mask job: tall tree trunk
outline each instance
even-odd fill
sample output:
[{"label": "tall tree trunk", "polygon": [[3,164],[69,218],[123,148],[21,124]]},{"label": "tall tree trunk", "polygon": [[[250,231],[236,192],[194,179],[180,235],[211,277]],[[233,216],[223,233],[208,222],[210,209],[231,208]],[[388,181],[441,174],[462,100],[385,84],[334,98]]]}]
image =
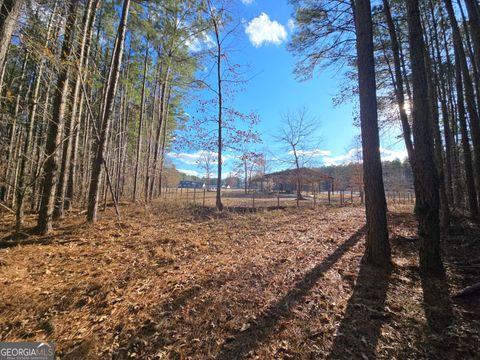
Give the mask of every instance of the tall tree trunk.
[{"label": "tall tree trunk", "polygon": [[431,126],[432,122],[432,115],[429,101],[427,71],[425,63],[425,55],[426,51],[421,24],[418,0],[407,0],[407,16],[409,33],[410,59],[412,71],[413,105],[413,131],[415,151],[415,165],[417,174],[416,181],[417,196],[416,213],[419,223],[420,253],[420,265],[422,270],[428,273],[437,273],[442,270],[442,265],[440,253],[439,194],[439,186],[436,166],[435,165]]},{"label": "tall tree trunk", "polygon": [[[432,56],[434,68],[430,72],[435,75],[435,80],[440,97],[440,104],[442,115],[445,144],[445,167],[443,170],[445,175],[444,182],[445,191],[447,199],[447,204],[454,204],[453,197],[452,164],[452,137],[450,127],[450,117],[448,111],[447,98],[445,82],[445,76],[442,67],[442,58],[440,49],[439,36],[437,21],[437,17],[435,13],[435,5],[433,0],[429,0],[429,5],[431,20]],[[437,139],[436,142],[441,142],[441,137],[440,130],[434,132]],[[435,90],[435,84],[430,84],[433,86],[433,90]],[[433,102],[437,101],[435,96]],[[441,173],[438,175],[442,178]],[[440,153],[442,149],[440,148]]]},{"label": "tall tree trunk", "polygon": [[[4,0],[0,8],[0,69],[3,69],[6,58],[6,56],[10,43],[12,35],[15,29],[15,26],[21,10],[26,0]],[[1,83],[0,86],[1,89]]]},{"label": "tall tree trunk", "polygon": [[170,69],[170,61],[171,60],[167,59],[165,78],[163,80],[160,91],[160,95],[159,108],[158,113],[159,119],[156,131],[154,151],[153,152],[153,160],[152,164],[153,166],[151,176],[149,194],[149,201],[152,201],[154,194],[155,185],[157,174],[158,159],[161,147],[162,133],[163,128],[165,125],[165,121],[166,115],[165,113],[167,97],[167,92],[169,79]]},{"label": "tall tree trunk", "polygon": [[222,58],[222,43],[220,39],[220,35],[217,20],[213,17],[213,23],[215,32],[215,36],[217,49],[216,57],[217,67],[217,74],[216,72],[217,80],[218,111],[217,124],[218,131],[217,138],[217,178],[216,201],[216,206],[217,210],[222,211],[223,207],[221,196],[222,174],[222,169],[223,136],[222,132],[223,130],[223,105],[222,82],[222,68],[221,64]]},{"label": "tall tree trunk", "polygon": [[58,77],[55,92],[55,97],[52,112],[52,119],[49,124],[47,136],[45,153],[46,159],[44,166],[44,171],[45,175],[40,210],[38,218],[37,229],[39,233],[45,234],[51,231],[52,227],[56,185],[58,180],[59,149],[61,142],[63,126],[67,103],[69,84],[70,65],[73,43],[74,26],[76,18],[76,1],[70,1],[68,12],[68,16],[65,27],[65,33],[62,48],[60,66],[60,73]]},{"label": "tall tree trunk", "polygon": [[128,14],[130,5],[130,0],[124,0],[120,22],[118,28],[117,35],[108,77],[105,95],[106,93],[101,119],[101,127],[96,155],[93,163],[88,202],[87,220],[94,223],[97,219],[99,187],[102,177],[102,170],[105,162],[106,148],[109,135],[110,121],[110,117],[113,108],[122,59]]},{"label": "tall tree trunk", "polygon": [[479,214],[477,198],[477,194],[475,186],[473,166],[470,143],[469,142],[469,136],[467,126],[466,116],[464,104],[463,89],[461,67],[459,57],[457,52],[455,52],[455,63],[456,85],[458,116],[460,127],[464,160],[464,164],[466,180],[468,202],[470,214],[473,219],[478,219]]},{"label": "tall tree trunk", "polygon": [[477,0],[465,0],[465,5],[466,3],[469,19],[469,27],[472,40],[473,44],[473,50],[475,78],[477,87],[477,103],[480,108],[480,6]]},{"label": "tall tree trunk", "polygon": [[6,181],[5,198],[8,201],[11,189],[15,189],[15,184],[13,180],[13,175],[14,171],[11,170],[15,157],[15,153],[14,149],[16,144],[17,126],[21,96],[25,96],[22,92],[24,81],[26,74],[26,70],[29,56],[27,51],[24,56],[21,73],[20,80],[14,113],[13,120],[10,131],[9,137],[9,141],[6,165],[5,172]]},{"label": "tall tree trunk", "polygon": [[162,192],[162,185],[163,173],[165,157],[165,152],[167,144],[168,127],[169,123],[170,106],[171,92],[172,88],[173,87],[169,86],[168,90],[166,110],[165,121],[162,138],[162,145],[160,157],[159,181],[159,193],[161,196]]},{"label": "tall tree trunk", "polygon": [[143,122],[144,117],[146,81],[147,77],[148,68],[149,50],[149,45],[147,41],[145,53],[143,74],[143,78],[141,95],[140,114],[138,129],[137,140],[136,158],[134,178],[133,198],[133,202],[136,202],[138,181],[140,160],[142,140]]},{"label": "tall tree trunk", "polygon": [[75,190],[75,179],[77,175],[77,158],[80,123],[82,118],[85,99],[85,95],[81,90],[82,84],[84,83],[85,73],[88,68],[91,49],[91,42],[93,34],[93,27],[100,0],[89,0],[89,1],[84,21],[85,26],[82,41],[81,49],[79,55],[79,62],[73,97],[74,105],[72,110],[73,124],[74,124],[73,135],[70,158],[70,168],[68,172],[68,177],[66,193],[64,203],[65,210],[69,210],[73,201]]},{"label": "tall tree trunk", "polygon": [[405,102],[404,85],[401,67],[400,52],[395,26],[391,13],[389,2],[388,0],[383,0],[384,11],[387,22],[391,44],[391,48],[393,55],[395,82],[395,92],[398,104],[404,139],[409,161],[413,168],[414,156],[414,150],[412,141],[410,123],[409,125],[408,116],[405,107]]},{"label": "tall tree trunk", "polygon": [[454,47],[460,63],[462,73],[464,90],[465,92],[465,101],[470,122],[470,128],[474,152],[474,161],[475,179],[477,195],[480,189],[480,121],[475,102],[475,95],[463,45],[461,35],[455,15],[451,0],[445,0],[445,4],[450,22],[454,43]]},{"label": "tall tree trunk", "polygon": [[[45,60],[42,58],[37,68],[34,88],[31,100],[31,107],[29,115],[29,120],[27,128],[26,140],[24,144],[19,173],[19,180],[16,193],[17,198],[16,205],[16,230],[19,231],[23,225],[24,205],[24,200],[26,189],[25,183],[26,181],[26,172],[29,161],[31,150],[31,146],[35,123],[37,115],[40,89],[43,82],[43,75],[45,64]],[[55,2],[48,24],[44,47],[47,48],[50,41],[50,36],[54,17],[56,10],[56,2]]]},{"label": "tall tree trunk", "polygon": [[79,100],[81,81],[80,77],[83,71],[83,68],[85,52],[90,29],[93,24],[95,13],[93,7],[95,5],[92,0],[88,0],[84,13],[84,16],[82,22],[83,28],[83,32],[80,43],[80,47],[77,53],[77,59],[75,59],[78,64],[74,72],[76,75],[75,85],[71,92],[71,98],[73,102],[70,116],[65,128],[66,143],[63,149],[63,153],[59,179],[57,187],[56,202],[54,213],[54,218],[59,218],[63,217],[65,208],[65,196],[67,188],[69,173],[71,169],[71,156],[75,138]]},{"label": "tall tree trunk", "polygon": [[356,32],[357,64],[358,68],[360,106],[360,119],[361,125],[365,191],[366,199],[366,210],[367,234],[365,260],[372,264],[384,267],[390,265],[390,246],[388,236],[386,210],[386,202],[383,181],[382,168],[380,154],[380,147],[378,123],[374,54],[372,21],[370,0],[357,0],[355,4],[354,13]]},{"label": "tall tree trunk", "polygon": [[159,84],[161,80],[161,63],[159,63],[157,67],[157,74],[155,82],[155,86],[153,94],[153,100],[151,118],[150,125],[148,131],[148,148],[146,161],[145,168],[145,186],[144,193],[145,203],[148,203],[149,199],[150,170],[150,162],[152,150],[152,145],[153,129],[155,117],[156,102],[158,101],[157,96],[157,92]]},{"label": "tall tree trunk", "polygon": [[[434,69],[437,65],[434,56],[434,50],[432,50],[433,64],[428,49],[428,42],[425,43],[424,60],[425,66],[427,71],[426,75],[431,125],[431,130],[433,131],[434,149],[434,154],[438,177],[439,187],[440,220],[440,225],[443,227],[448,227],[450,220],[450,212],[446,190],[443,153],[443,146],[439,123],[438,100],[438,95],[436,89],[435,84],[439,82]],[[433,38],[430,27],[430,37]]]}]

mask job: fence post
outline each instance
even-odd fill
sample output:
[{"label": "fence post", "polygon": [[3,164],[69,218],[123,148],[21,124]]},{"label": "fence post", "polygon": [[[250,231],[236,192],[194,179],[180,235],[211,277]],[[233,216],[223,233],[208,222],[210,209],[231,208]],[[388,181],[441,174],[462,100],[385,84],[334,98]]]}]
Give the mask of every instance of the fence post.
[{"label": "fence post", "polygon": [[279,193],[277,193],[277,208],[280,208],[280,200]]},{"label": "fence post", "polygon": [[330,206],[331,202],[331,192],[329,188],[328,193],[328,203]]},{"label": "fence post", "polygon": [[205,207],[205,202],[206,188],[204,188],[203,190],[203,194],[202,209],[206,208]]},{"label": "fence post", "polygon": [[189,188],[187,188],[186,191],[186,204],[190,203],[189,202]]},{"label": "fence post", "polygon": [[314,203],[314,209],[316,206],[316,192],[314,187],[313,191]]},{"label": "fence post", "polygon": [[194,188],[193,202],[195,206],[196,204],[196,188]]},{"label": "fence post", "polygon": [[255,193],[253,190],[252,195],[253,193],[252,200],[252,208],[255,209]]}]

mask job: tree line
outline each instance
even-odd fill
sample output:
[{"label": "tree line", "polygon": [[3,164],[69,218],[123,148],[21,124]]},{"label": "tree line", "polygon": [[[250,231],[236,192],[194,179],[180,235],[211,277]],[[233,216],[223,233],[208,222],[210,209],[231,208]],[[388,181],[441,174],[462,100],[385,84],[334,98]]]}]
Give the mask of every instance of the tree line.
[{"label": "tree line", "polygon": [[[230,18],[223,1],[197,0],[176,1],[38,0],[6,0],[0,2],[0,140],[1,148],[0,203],[4,209],[15,212],[17,232],[23,228],[25,210],[38,213],[36,232],[46,234],[52,230],[52,222],[63,217],[72,206],[86,208],[87,221],[96,222],[99,208],[112,201],[118,213],[118,203],[122,200],[150,202],[161,193],[167,170],[166,155],[171,147],[176,131],[185,127],[189,116],[186,109],[193,100],[192,92],[212,89],[212,100],[209,104],[208,117],[215,110],[217,114],[209,119],[217,128],[209,139],[221,159],[223,144],[222,135],[228,119],[222,85],[227,54],[222,41]],[[219,76],[198,77],[207,68],[213,68]],[[220,209],[221,197],[216,202]]]}]

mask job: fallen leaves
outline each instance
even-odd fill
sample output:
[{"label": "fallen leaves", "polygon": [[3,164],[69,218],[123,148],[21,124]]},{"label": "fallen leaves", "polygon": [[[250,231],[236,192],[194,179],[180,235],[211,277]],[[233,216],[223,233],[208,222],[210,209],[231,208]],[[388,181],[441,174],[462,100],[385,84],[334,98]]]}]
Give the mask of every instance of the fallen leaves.
[{"label": "fallen leaves", "polygon": [[[384,303],[379,303],[375,288],[377,279],[369,273],[359,281],[363,244],[361,239],[338,251],[364,223],[363,209],[359,207],[292,209],[255,213],[199,213],[153,206],[144,212],[132,205],[123,209],[124,219],[121,224],[115,222],[113,213],[107,212],[101,222],[94,226],[82,224],[83,217],[71,216],[55,234],[55,242],[0,249],[0,337],[1,341],[46,338],[55,340],[60,357],[82,355],[84,359],[120,357],[139,358],[184,358],[207,359],[236,351],[248,358],[326,358],[336,342],[344,342],[344,356],[370,358],[372,350],[385,359],[404,355],[413,358],[435,353],[435,345],[447,339],[447,334],[426,334],[431,314],[442,310],[424,304],[422,283],[417,271],[415,225],[410,208],[389,217],[395,267],[390,277]],[[446,332],[462,340],[452,355],[466,355],[479,336],[478,308],[455,307],[453,311],[456,320]],[[455,254],[465,252],[464,231],[454,231],[450,263],[466,263],[466,259],[457,259]],[[462,288],[464,279],[453,264],[448,278],[453,289]],[[60,243],[64,236],[76,241]]]}]

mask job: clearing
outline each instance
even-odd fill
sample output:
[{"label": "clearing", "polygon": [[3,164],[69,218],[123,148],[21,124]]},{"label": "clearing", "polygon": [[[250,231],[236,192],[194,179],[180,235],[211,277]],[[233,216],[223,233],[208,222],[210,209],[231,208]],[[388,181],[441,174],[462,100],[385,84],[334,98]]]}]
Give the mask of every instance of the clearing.
[{"label": "clearing", "polygon": [[[108,208],[99,223],[91,225],[84,224],[84,215],[71,213],[49,237],[29,236],[25,244],[13,246],[4,239],[0,251],[0,340],[5,341],[34,340],[54,340],[60,359],[183,359],[232,359],[241,358],[274,359],[348,359],[477,358],[480,338],[479,298],[457,299],[451,295],[480,278],[479,228],[459,218],[443,235],[446,274],[444,278],[430,280],[418,273],[416,228],[411,205],[391,207],[389,218],[394,263],[391,271],[381,274],[361,262],[364,248],[364,210],[361,206],[288,209],[247,213],[214,212],[157,203],[147,207],[130,205],[122,207],[122,222],[115,221],[113,209]],[[0,220],[0,236],[6,238],[13,222],[11,215],[2,214]]]}]

